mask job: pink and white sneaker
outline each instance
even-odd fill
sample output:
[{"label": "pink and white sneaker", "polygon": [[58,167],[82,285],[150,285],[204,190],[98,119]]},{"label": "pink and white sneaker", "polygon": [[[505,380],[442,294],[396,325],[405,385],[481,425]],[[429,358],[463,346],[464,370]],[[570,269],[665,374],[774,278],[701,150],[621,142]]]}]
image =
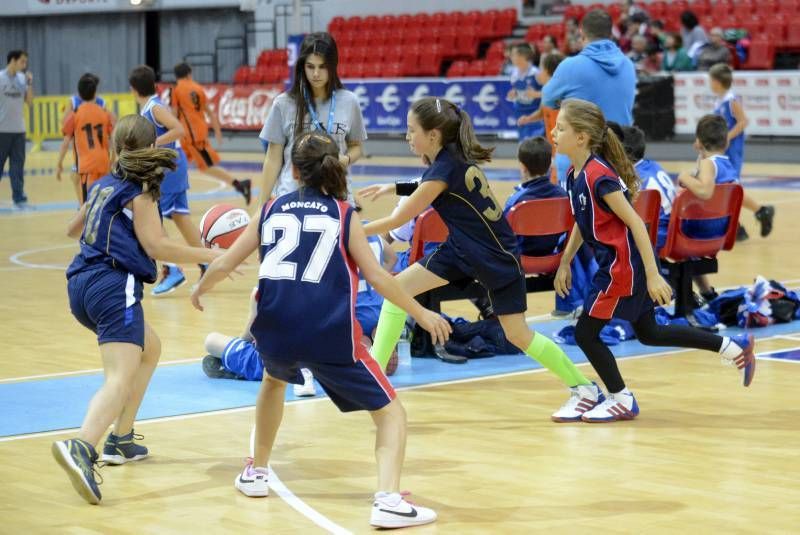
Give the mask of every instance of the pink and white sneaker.
[{"label": "pink and white sneaker", "polygon": [[267,468],[261,467],[253,467],[253,458],[248,458],[245,466],[240,474],[236,478],[234,482],[235,488],[247,496],[252,497],[265,497],[269,495],[269,490],[267,478],[268,474]]},{"label": "pink and white sneaker", "polygon": [[639,407],[632,393],[621,393],[609,394],[606,400],[582,415],[582,421],[592,423],[605,423],[623,420],[633,420],[639,413]]},{"label": "pink and white sneaker", "polygon": [[551,417],[552,421],[559,423],[575,422],[580,421],[583,414],[592,409],[605,400],[605,396],[596,383],[592,382],[591,384],[585,385],[580,385],[570,388],[570,397],[564,405],[556,412]]}]

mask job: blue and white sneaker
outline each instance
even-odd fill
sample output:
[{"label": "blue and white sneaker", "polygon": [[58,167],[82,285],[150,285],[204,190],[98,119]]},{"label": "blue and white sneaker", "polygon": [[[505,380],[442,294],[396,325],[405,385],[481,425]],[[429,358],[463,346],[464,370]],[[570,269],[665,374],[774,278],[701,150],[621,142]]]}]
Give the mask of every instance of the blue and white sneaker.
[{"label": "blue and white sneaker", "polygon": [[95,468],[98,456],[93,446],[87,442],[79,439],[70,439],[62,441],[57,441],[52,444],[51,451],[55,459],[68,475],[76,491],[90,504],[99,504],[102,497],[98,485],[103,482],[101,477],[99,484],[95,479]]},{"label": "blue and white sneaker", "polygon": [[606,400],[582,415],[582,421],[592,423],[606,423],[621,420],[632,420],[638,415],[640,411],[637,403],[632,393],[617,393],[615,394],[610,394]]},{"label": "blue and white sneaker", "polygon": [[564,405],[556,412],[551,417],[552,421],[559,423],[575,422],[580,421],[583,414],[605,401],[606,398],[596,383],[593,382],[588,385],[580,385],[570,388],[570,397]]},{"label": "blue and white sneaker", "polygon": [[108,464],[117,465],[125,464],[130,461],[135,461],[143,459],[148,456],[148,449],[144,446],[135,443],[134,440],[141,440],[145,437],[135,434],[132,429],[131,432],[121,437],[110,433],[104,445],[102,460]]},{"label": "blue and white sneaker", "polygon": [[741,348],[741,352],[738,356],[731,360],[723,359],[723,361],[733,364],[742,371],[743,379],[743,386],[747,387],[752,383],[756,368],[756,361],[754,351],[755,344],[753,336],[745,333],[732,337],[732,342]]},{"label": "blue and white sneaker", "polygon": [[181,269],[177,266],[171,266],[166,264],[162,266],[162,279],[152,290],[151,294],[154,296],[164,295],[173,291],[186,281],[185,277]]}]

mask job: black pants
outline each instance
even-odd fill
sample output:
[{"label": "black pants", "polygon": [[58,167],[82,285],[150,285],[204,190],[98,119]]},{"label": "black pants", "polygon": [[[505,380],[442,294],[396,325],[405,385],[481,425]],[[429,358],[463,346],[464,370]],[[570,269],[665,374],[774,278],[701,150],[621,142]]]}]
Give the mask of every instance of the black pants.
[{"label": "black pants", "polygon": [[25,133],[10,133],[0,132],[0,179],[1,179],[6,160],[10,159],[9,172],[11,183],[13,202],[17,203],[28,202],[24,192],[24,179],[23,175],[24,171],[25,153]]},{"label": "black pants", "polygon": [[[669,346],[701,349],[718,353],[722,344],[722,337],[696,328],[674,325],[657,325],[654,310],[650,310],[632,324],[636,335],[642,344],[653,346]],[[585,354],[605,385],[609,393],[616,393],[624,389],[625,385],[612,352],[601,340],[599,336],[601,329],[610,321],[591,317],[584,311],[577,324],[575,335],[577,344]]]}]

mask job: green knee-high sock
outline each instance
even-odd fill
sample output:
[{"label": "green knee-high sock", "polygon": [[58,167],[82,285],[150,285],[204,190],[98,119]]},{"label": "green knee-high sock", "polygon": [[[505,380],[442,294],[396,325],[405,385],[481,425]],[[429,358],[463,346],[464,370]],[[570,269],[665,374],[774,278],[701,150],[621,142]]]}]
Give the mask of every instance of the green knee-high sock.
[{"label": "green knee-high sock", "polygon": [[529,346],[525,351],[526,354],[540,363],[550,371],[556,375],[569,387],[573,387],[578,385],[591,384],[579,370],[560,347],[547,337],[537,332]]},{"label": "green knee-high sock", "polygon": [[399,339],[405,324],[406,316],[406,312],[387,300],[384,300],[381,311],[371,352],[372,357],[378,362],[383,370],[385,370],[392,353]]}]

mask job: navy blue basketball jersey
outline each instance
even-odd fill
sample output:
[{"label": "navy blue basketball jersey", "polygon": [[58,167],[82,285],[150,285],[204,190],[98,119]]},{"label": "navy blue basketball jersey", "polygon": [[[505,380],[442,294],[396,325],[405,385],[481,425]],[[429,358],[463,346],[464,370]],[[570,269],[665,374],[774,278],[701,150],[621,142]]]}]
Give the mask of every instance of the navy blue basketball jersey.
[{"label": "navy blue basketball jersey", "polygon": [[354,209],[346,202],[337,200],[310,188],[303,188],[279,197],[265,204],[260,217],[260,255],[258,311],[251,330],[260,353],[267,358],[309,362],[350,364],[369,357],[361,341],[362,330],[355,318],[355,303],[359,283],[357,268],[348,251],[349,226]]},{"label": "navy blue basketball jersey", "polygon": [[607,205],[602,199],[603,196],[616,191],[627,191],[621,179],[614,169],[601,158],[592,154],[576,177],[574,168],[570,168],[567,176],[569,197],[575,219],[584,241],[594,249],[598,270],[593,279],[593,285],[608,296],[628,296],[646,287],[643,262],[630,230],[625,224]]},{"label": "navy blue basketball jersey", "polygon": [[677,195],[676,187],[672,179],[657,162],[647,159],[641,159],[633,167],[641,180],[643,189],[649,189],[659,191],[661,202],[659,213],[657,247],[660,248],[665,244],[672,206]]},{"label": "navy blue basketball jersey", "polygon": [[133,224],[133,212],[125,206],[142,193],[141,186],[126,180],[121,180],[113,175],[107,175],[96,182],[88,192],[87,211],[83,230],[80,241],[80,250],[67,270],[67,277],[95,265],[102,264],[132,274],[138,279],[148,283],[155,282],[157,274],[155,261],[148,256],[137,239]]},{"label": "navy blue basketball jersey", "polygon": [[432,206],[439,214],[449,230],[448,242],[462,261],[474,268],[477,279],[490,288],[497,288],[524,274],[519,264],[516,238],[503,214],[502,206],[494,197],[485,174],[478,166],[467,164],[453,155],[445,148],[440,151],[435,160],[426,170],[421,179],[423,183],[429,181],[441,181],[447,183],[447,189],[432,202]]}]

